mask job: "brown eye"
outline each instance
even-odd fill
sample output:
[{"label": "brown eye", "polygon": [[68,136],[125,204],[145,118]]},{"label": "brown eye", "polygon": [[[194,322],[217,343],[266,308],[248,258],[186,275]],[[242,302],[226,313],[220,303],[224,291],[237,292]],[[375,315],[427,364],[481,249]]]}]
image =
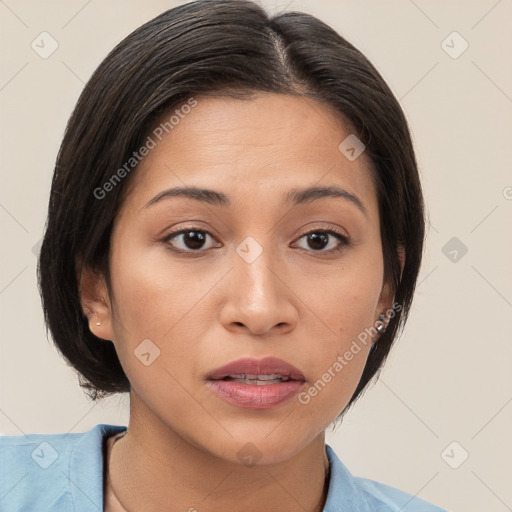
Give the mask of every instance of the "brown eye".
[{"label": "brown eye", "polygon": [[206,244],[208,237],[213,238],[211,234],[203,230],[192,228],[189,228],[170,234],[163,240],[167,243],[175,250],[182,252],[204,252],[202,250]]},{"label": "brown eye", "polygon": [[[301,247],[303,248],[314,251],[314,252],[329,253],[340,251],[346,248],[350,243],[346,236],[332,230],[315,230],[303,235],[300,240],[305,239],[307,247]],[[323,249],[330,246],[330,248],[326,250]]]}]

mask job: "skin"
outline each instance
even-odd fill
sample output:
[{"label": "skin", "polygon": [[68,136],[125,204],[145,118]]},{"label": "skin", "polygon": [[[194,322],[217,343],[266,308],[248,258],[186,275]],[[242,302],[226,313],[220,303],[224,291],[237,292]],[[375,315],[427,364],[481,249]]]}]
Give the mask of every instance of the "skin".
[{"label": "skin", "polygon": [[[393,295],[383,279],[383,262],[376,192],[366,154],[350,162],[337,147],[351,133],[341,117],[317,100],[274,94],[256,94],[252,100],[199,96],[197,106],[146,156],[130,179],[129,188],[114,225],[110,257],[112,286],[109,290],[102,276],[87,268],[81,273],[80,285],[82,304],[94,335],[113,342],[131,384],[128,434],[113,445],[108,467],[114,491],[127,510],[224,512],[233,508],[248,511],[322,511],[327,492],[324,431],[349,402],[362,373],[371,346],[370,342],[305,406],[295,398],[274,409],[252,410],[229,405],[211,392],[205,381],[207,373],[237,358],[276,356],[298,367],[305,376],[307,390],[325,373],[366,327],[374,326],[378,316],[392,306]],[[358,197],[367,213],[345,198],[325,198],[292,207],[282,199],[291,188],[335,184]],[[164,199],[148,207],[144,206],[161,191],[177,186],[200,186],[225,193],[233,201],[230,209],[179,197]],[[147,367],[133,354],[135,348],[147,338],[160,349],[160,356]],[[248,235],[259,243],[264,252],[250,264],[235,251]],[[309,243],[306,233],[327,231],[333,225],[351,241],[347,247],[331,234],[323,245]],[[164,240],[169,234],[192,226],[208,234],[202,248],[181,236]],[[250,441],[261,455],[254,466],[245,466],[236,455]],[[106,511],[124,510],[107,499]],[[173,246],[186,252],[179,254],[169,249]],[[340,252],[327,252],[341,246]]]}]

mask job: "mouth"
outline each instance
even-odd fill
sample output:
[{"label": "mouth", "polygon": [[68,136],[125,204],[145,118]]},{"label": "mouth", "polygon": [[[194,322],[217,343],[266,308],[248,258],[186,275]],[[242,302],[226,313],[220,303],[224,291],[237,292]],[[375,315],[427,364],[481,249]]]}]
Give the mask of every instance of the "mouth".
[{"label": "mouth", "polygon": [[239,359],[213,371],[207,377],[210,388],[216,395],[228,403],[238,407],[256,409],[266,409],[275,407],[286,402],[300,391],[305,383],[305,378],[302,372],[294,366],[280,359],[268,357],[260,360],[248,358]]}]

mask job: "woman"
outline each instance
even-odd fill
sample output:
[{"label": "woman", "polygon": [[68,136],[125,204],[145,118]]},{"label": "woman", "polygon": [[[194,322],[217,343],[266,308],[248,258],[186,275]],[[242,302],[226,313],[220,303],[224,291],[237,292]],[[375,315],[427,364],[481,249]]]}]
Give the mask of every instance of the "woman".
[{"label": "woman", "polygon": [[46,322],[61,353],[77,371],[81,385],[95,400],[112,393],[130,392],[129,427],[101,424],[82,434],[3,436],[0,446],[6,468],[0,480],[0,510],[211,511],[434,511],[442,509],[384,484],[352,476],[325,441],[324,430],[353,404],[383,363],[409,312],[421,260],[424,232],[423,201],[411,139],[402,110],[380,75],[358,50],[322,22],[304,13],[287,13],[270,18],[257,4],[243,0],[200,0],[167,11],[130,34],[104,60],[86,86],[69,121],[55,167],[46,229],[39,262],[39,280]]}]

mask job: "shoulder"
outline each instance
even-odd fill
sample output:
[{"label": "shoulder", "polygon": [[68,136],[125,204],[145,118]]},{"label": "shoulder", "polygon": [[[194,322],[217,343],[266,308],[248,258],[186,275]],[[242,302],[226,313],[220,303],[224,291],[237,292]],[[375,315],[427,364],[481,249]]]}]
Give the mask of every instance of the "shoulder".
[{"label": "shoulder", "polygon": [[367,478],[354,477],[342,463],[330,446],[326,445],[326,450],[330,464],[331,472],[328,495],[324,512],[399,512],[448,512],[443,509],[417,497],[388,485]]},{"label": "shoulder", "polygon": [[122,426],[100,424],[83,433],[43,434],[29,434],[13,436],[0,436],[0,510],[31,510],[46,511],[75,510],[81,500],[78,494],[83,493],[92,504],[98,503],[101,511],[103,505],[98,500],[103,499],[102,477],[103,473],[103,439],[127,428]]}]

